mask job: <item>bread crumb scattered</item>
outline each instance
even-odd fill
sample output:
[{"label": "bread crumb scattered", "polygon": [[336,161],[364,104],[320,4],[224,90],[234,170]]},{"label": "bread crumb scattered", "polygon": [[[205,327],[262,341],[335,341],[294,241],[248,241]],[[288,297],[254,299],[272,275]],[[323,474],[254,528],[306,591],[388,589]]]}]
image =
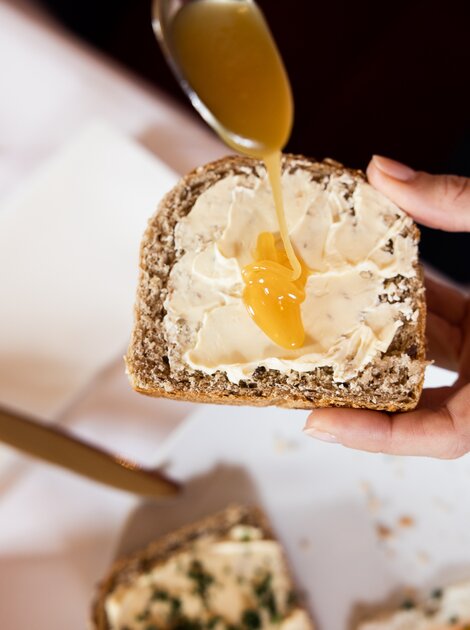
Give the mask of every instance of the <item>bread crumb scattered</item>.
[{"label": "bread crumb scattered", "polygon": [[311,543],[309,539],[305,537],[303,537],[299,539],[298,543],[299,547],[303,550],[307,550],[311,548]]},{"label": "bread crumb scattered", "polygon": [[390,527],[382,523],[376,523],[376,532],[379,539],[383,541],[389,540],[394,537],[394,533]]},{"label": "bread crumb scattered", "polygon": [[425,565],[429,563],[430,559],[430,557],[428,553],[424,551],[419,551],[416,553],[416,557],[419,563]]},{"label": "bread crumb scattered", "polygon": [[362,490],[366,496],[367,504],[368,511],[372,514],[377,514],[381,506],[381,502],[380,501],[375,494],[370,484],[366,481],[361,481],[359,485]]},{"label": "bread crumb scattered", "polygon": [[299,448],[299,444],[297,441],[288,439],[277,434],[274,438],[274,447],[275,451],[281,454],[297,450]]},{"label": "bread crumb scattered", "polygon": [[408,515],[402,515],[398,520],[398,526],[402,528],[410,528],[414,526],[415,526],[415,522],[414,518]]}]

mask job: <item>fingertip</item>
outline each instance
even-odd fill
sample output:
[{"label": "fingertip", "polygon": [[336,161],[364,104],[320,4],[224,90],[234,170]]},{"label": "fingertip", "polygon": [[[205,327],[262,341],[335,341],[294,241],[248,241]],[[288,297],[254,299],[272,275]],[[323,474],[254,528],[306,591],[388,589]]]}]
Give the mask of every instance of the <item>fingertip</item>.
[{"label": "fingertip", "polygon": [[362,418],[364,410],[337,408],[320,408],[315,410],[308,416],[304,431],[311,435],[321,433],[327,434],[335,437],[336,441],[342,442],[347,441],[350,434],[355,431],[354,424],[357,428],[357,420]]},{"label": "fingertip", "polygon": [[341,421],[341,416],[349,411],[349,410],[338,408],[319,408],[312,411],[308,417],[304,430],[314,429],[321,430],[330,431],[332,427],[336,426],[338,422],[338,416]]},{"label": "fingertip", "polygon": [[367,167],[366,170],[366,175],[370,183],[372,183],[371,179],[372,180],[376,174],[377,168],[374,162],[375,155],[374,155],[369,162]]},{"label": "fingertip", "polygon": [[416,178],[417,174],[415,170],[404,164],[395,160],[377,155],[373,155],[372,162],[377,169],[383,174],[389,178],[403,182],[409,182]]},{"label": "fingertip", "polygon": [[388,438],[390,422],[386,413],[363,409],[337,408],[322,408],[314,411],[309,415],[304,429],[305,433],[313,437],[327,441],[333,440],[320,437],[320,434],[334,436],[334,441],[348,447],[371,452],[383,451],[386,446]]},{"label": "fingertip", "polygon": [[380,168],[380,160],[382,160],[387,159],[377,154],[373,154],[371,158],[369,163],[368,168],[375,169]]},{"label": "fingertip", "polygon": [[380,161],[387,159],[377,155],[373,155],[366,169],[366,175],[369,183],[376,189],[385,193],[389,193],[390,189],[394,189],[399,181],[388,174],[380,167]]}]

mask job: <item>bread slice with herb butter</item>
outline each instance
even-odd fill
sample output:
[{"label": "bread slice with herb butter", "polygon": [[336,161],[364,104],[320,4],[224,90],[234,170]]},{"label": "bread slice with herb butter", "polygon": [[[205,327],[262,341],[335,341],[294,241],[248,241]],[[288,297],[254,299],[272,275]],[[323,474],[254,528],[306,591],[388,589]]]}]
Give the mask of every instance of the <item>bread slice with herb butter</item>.
[{"label": "bread slice with herb butter", "polygon": [[356,630],[470,630],[470,582],[465,582],[442,589],[435,589],[426,600],[418,604],[408,599],[398,611],[385,613],[374,619],[360,623]]},{"label": "bread slice with herb butter", "polygon": [[224,511],[166,536],[130,558],[119,561],[101,585],[92,613],[92,629],[97,630],[222,630],[313,630],[313,624],[306,610],[299,603],[281,546],[274,537],[264,515],[257,509],[239,506],[231,506]]},{"label": "bread slice with herb butter", "polygon": [[303,347],[292,352],[276,345],[255,325],[242,301],[243,286],[241,270],[250,261],[260,231],[277,232],[276,217],[263,163],[244,157],[228,157],[194,170],[177,184],[161,202],[144,235],[141,250],[141,269],[135,311],[135,323],[127,356],[127,367],[133,387],[144,394],[200,402],[307,408],[329,406],[351,406],[393,411],[413,408],[419,399],[426,365],[424,342],[425,312],[424,292],[417,250],[419,233],[411,218],[367,183],[362,172],[350,170],[331,160],[319,162],[300,156],[284,155],[282,180],[287,222],[294,247],[310,270],[301,314],[307,338]]}]

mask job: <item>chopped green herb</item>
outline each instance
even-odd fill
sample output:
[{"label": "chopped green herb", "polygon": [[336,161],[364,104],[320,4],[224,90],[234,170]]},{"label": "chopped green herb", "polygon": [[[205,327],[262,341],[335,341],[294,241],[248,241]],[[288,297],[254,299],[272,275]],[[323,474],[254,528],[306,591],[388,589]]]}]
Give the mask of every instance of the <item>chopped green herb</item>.
[{"label": "chopped green herb", "polygon": [[209,619],[207,623],[207,628],[208,630],[212,630],[222,619],[218,614],[210,619]]},{"label": "chopped green herb", "polygon": [[459,621],[459,617],[455,615],[449,618],[448,622],[450,625],[454,625],[458,623]]},{"label": "chopped green herb", "polygon": [[293,590],[290,590],[287,596],[286,603],[286,604],[288,608],[292,608],[296,606],[299,602],[299,598],[297,593]]},{"label": "chopped green herb", "polygon": [[265,577],[254,587],[254,591],[258,599],[259,606],[267,609],[268,612],[272,621],[277,620],[278,614],[276,601],[272,587],[272,573],[266,573]]},{"label": "chopped green herb", "polygon": [[192,620],[186,617],[182,616],[177,619],[171,626],[172,630],[203,630],[203,626],[201,622],[197,620]]},{"label": "chopped green herb", "polygon": [[404,600],[401,605],[401,609],[406,610],[410,610],[416,607],[416,604],[410,599],[406,599],[408,600]]},{"label": "chopped green herb", "polygon": [[170,614],[170,619],[172,619],[178,616],[181,612],[182,604],[180,599],[176,597],[172,597],[170,601],[171,605]]},{"label": "chopped green herb", "polygon": [[155,589],[152,594],[151,599],[151,601],[168,601],[170,600],[170,596],[168,592],[164,590],[160,589]]},{"label": "chopped green herb", "polygon": [[150,611],[151,610],[147,609],[142,612],[136,615],[135,619],[137,620],[135,621],[143,621],[147,620],[150,616]]},{"label": "chopped green herb", "polygon": [[177,597],[172,596],[166,591],[162,589],[155,589],[151,597],[151,601],[159,601],[164,602],[169,604],[170,606],[169,620],[171,621],[180,614],[181,608],[181,600]]},{"label": "chopped green herb", "polygon": [[243,627],[249,630],[255,630],[261,628],[261,619],[259,613],[255,610],[247,610],[243,613],[242,620]]},{"label": "chopped green herb", "polygon": [[270,573],[266,573],[263,578],[259,583],[255,584],[254,591],[258,598],[263,598],[266,594],[271,589],[271,585],[272,577]]},{"label": "chopped green herb", "polygon": [[188,573],[188,577],[195,582],[195,592],[206,602],[209,587],[214,581],[214,577],[205,570],[202,564],[199,560],[193,560],[190,566]]},{"label": "chopped green herb", "polygon": [[439,599],[442,598],[443,592],[444,591],[440,588],[435,588],[431,593],[431,598],[435,599]]}]

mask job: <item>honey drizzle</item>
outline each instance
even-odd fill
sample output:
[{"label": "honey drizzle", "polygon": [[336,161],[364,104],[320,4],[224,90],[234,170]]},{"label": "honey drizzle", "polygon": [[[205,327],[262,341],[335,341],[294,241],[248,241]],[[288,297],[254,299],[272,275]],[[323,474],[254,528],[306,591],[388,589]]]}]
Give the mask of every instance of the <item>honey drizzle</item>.
[{"label": "honey drizzle", "polygon": [[284,348],[292,350],[303,346],[305,339],[305,332],[302,324],[300,306],[305,298],[305,287],[309,271],[305,264],[299,263],[300,275],[295,279],[285,248],[276,247],[274,235],[269,232],[263,232],[258,236],[257,245],[254,255],[255,261],[245,266],[242,271],[242,275],[245,285],[243,299],[248,311],[256,323],[275,343]]},{"label": "honey drizzle", "polygon": [[281,151],[264,156],[263,160],[265,164],[271,186],[281,237],[287,257],[291,267],[292,280],[296,280],[301,276],[302,270],[301,264],[294,251],[288,230],[285,213],[282,193],[281,176]]}]

